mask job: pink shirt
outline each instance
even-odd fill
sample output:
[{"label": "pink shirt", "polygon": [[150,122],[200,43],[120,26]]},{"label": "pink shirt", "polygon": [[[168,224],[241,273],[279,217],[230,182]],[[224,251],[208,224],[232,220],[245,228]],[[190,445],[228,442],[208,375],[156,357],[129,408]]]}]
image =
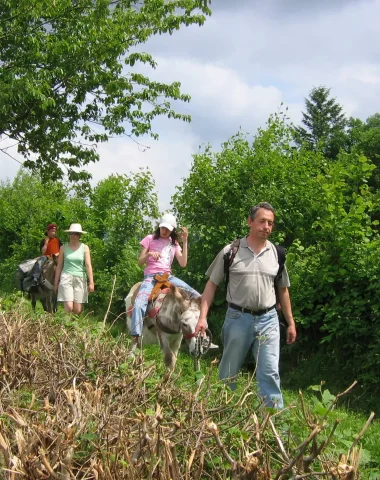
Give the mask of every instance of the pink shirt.
[{"label": "pink shirt", "polygon": [[173,245],[171,238],[167,239],[161,238],[153,239],[153,234],[150,234],[143,239],[140,243],[143,247],[152,252],[160,252],[161,254],[160,258],[156,261],[152,256],[148,257],[146,269],[145,267],[144,271],[144,275],[155,274],[160,272],[164,273],[171,272],[171,267],[174,257],[177,252],[181,252],[181,248],[179,244]]}]

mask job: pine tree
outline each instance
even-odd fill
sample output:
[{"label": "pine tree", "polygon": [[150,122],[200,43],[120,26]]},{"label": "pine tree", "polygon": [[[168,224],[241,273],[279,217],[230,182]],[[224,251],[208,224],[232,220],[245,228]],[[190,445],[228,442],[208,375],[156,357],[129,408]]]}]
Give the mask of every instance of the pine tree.
[{"label": "pine tree", "polygon": [[303,116],[302,122],[303,126],[296,127],[295,132],[295,139],[298,145],[305,144],[311,150],[315,151],[319,150],[328,158],[335,159],[338,154],[340,149],[346,145],[347,141],[346,129],[347,121],[341,105],[337,103],[336,99],[330,96],[330,89],[323,86],[313,88],[310,92],[309,97],[305,99],[306,112],[302,112]]}]

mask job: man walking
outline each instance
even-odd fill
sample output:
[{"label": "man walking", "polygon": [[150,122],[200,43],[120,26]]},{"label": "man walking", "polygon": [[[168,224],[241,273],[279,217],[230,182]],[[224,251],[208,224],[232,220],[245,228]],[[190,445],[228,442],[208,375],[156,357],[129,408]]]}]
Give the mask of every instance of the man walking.
[{"label": "man walking", "polygon": [[[276,248],[268,239],[273,229],[275,214],[273,207],[268,202],[263,202],[251,208],[248,219],[249,234],[240,240],[240,244],[229,270],[229,281],[227,289],[228,308],[222,332],[224,347],[219,373],[219,379],[229,379],[231,388],[236,389],[236,378],[251,347],[256,363],[256,375],[259,391],[267,407],[283,408],[283,401],[280,387],[279,368],[280,335],[278,317],[276,309],[275,279],[279,269],[278,257]],[[201,312],[196,331],[203,333],[208,324],[206,318],[218,285],[224,280],[224,255],[230,251],[231,246],[227,245],[216,257],[206,273],[209,278],[201,298]],[[285,265],[277,285],[281,308],[288,325],[287,332],[287,344],[295,343],[296,338],[296,328],[292,313],[289,291],[290,282]]]}]

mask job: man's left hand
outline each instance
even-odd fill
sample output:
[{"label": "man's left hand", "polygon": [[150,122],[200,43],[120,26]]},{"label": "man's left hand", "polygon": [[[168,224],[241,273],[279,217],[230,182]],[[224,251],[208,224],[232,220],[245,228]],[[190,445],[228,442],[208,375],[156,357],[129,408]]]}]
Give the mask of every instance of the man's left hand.
[{"label": "man's left hand", "polygon": [[289,325],[287,329],[286,338],[287,344],[291,344],[295,342],[296,340],[297,334],[296,330],[295,325]]}]

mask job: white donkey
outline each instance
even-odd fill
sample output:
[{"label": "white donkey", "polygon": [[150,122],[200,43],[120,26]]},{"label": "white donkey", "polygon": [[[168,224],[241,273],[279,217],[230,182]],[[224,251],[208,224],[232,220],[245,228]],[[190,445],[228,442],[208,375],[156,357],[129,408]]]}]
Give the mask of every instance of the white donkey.
[{"label": "white donkey", "polygon": [[[189,347],[190,354],[194,355],[196,351],[196,338],[194,333],[200,314],[200,297],[196,298],[189,298],[189,293],[172,285],[170,291],[166,296],[163,302],[156,318],[145,317],[142,334],[142,345],[159,344],[163,352],[165,365],[170,370],[174,369],[182,339],[184,337]],[[138,283],[133,286],[125,299],[127,322],[129,332],[131,329],[131,318],[133,306],[133,301],[141,284],[142,283]]]}]

